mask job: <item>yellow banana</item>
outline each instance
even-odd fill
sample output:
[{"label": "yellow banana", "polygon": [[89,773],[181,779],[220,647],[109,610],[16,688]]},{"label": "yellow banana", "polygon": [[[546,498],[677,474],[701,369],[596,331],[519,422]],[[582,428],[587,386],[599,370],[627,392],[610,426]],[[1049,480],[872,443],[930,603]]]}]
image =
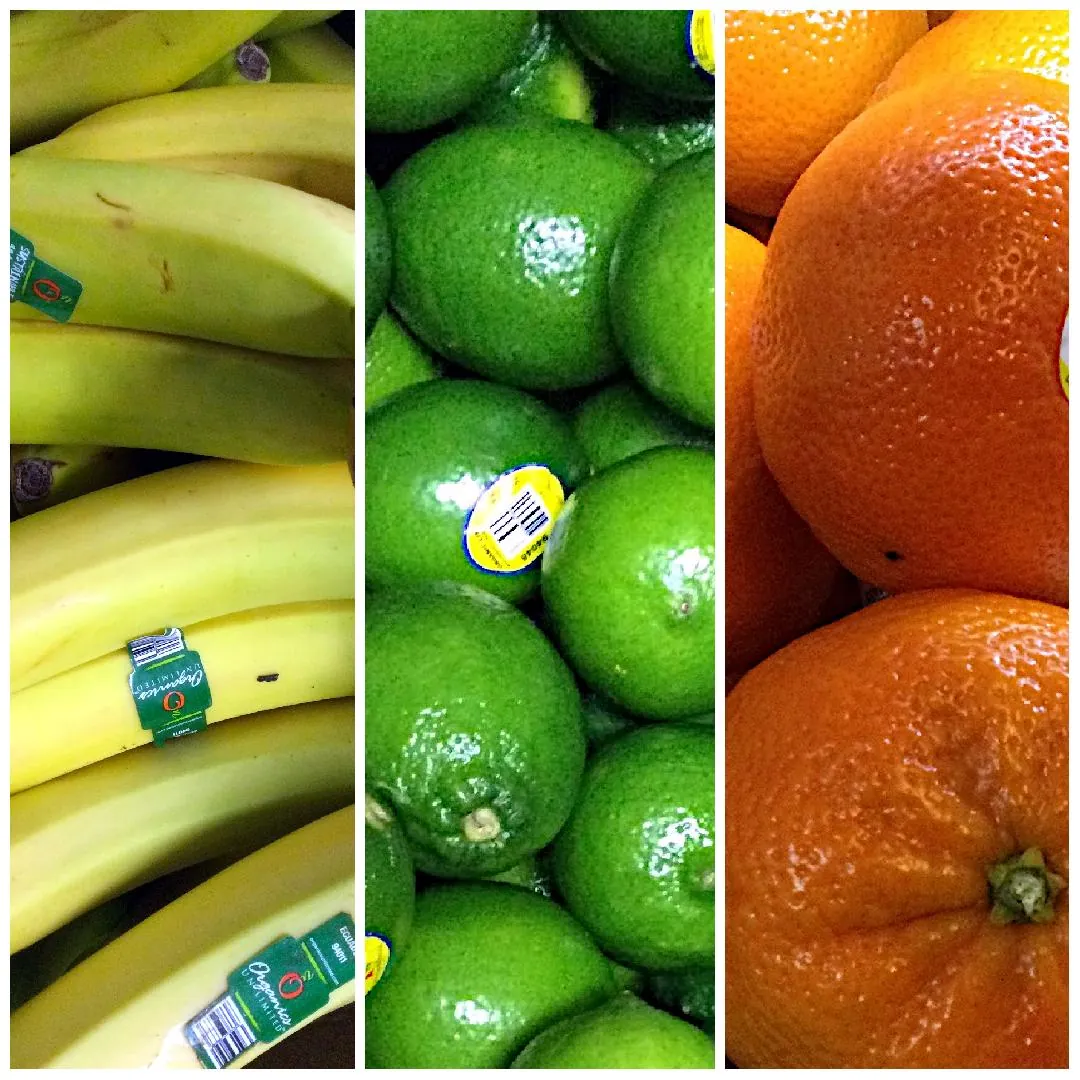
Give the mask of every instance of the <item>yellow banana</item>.
[{"label": "yellow banana", "polygon": [[11,498],[15,515],[22,517],[116,483],[131,479],[148,471],[141,454],[134,450],[120,449],[105,445],[44,443],[46,444],[11,444]]},{"label": "yellow banana", "polygon": [[302,83],[355,84],[355,50],[327,25],[317,25],[276,37],[265,43],[265,50],[271,62],[272,81],[282,83]]},{"label": "yellow banana", "polygon": [[353,207],[355,195],[355,89],[350,85],[273,82],[252,86],[220,86],[157,95],[117,105],[89,116],[53,139],[26,150],[21,157],[45,155],[64,158],[154,162],[178,168],[235,173],[270,180]]},{"label": "yellow banana", "polygon": [[310,27],[326,21],[339,13],[338,11],[287,10],[282,12],[270,23],[255,35],[256,41],[263,41]]},{"label": "yellow banana", "polygon": [[156,747],[144,746],[26,790],[11,798],[10,899],[11,951],[25,948],[102,902],[167,873],[233,852],[247,853],[354,800],[354,710],[352,697],[264,712]]},{"label": "yellow banana", "polygon": [[121,648],[135,637],[259,607],[318,600],[351,599],[354,594],[354,492],[346,463],[289,468],[220,461],[199,461],[115,485],[22,519],[11,525],[11,688],[13,692]]},{"label": "yellow banana", "polygon": [[[72,322],[171,333],[291,355],[340,358],[354,355],[354,213],[346,207],[276,183],[241,175],[200,172],[143,162],[79,161],[28,153],[11,158],[11,227],[35,245],[37,257],[82,283],[83,290],[71,316]],[[14,319],[46,318],[28,304],[11,304]]]},{"label": "yellow banana", "polygon": [[191,338],[108,328],[22,321],[12,323],[10,333],[11,440],[22,443],[95,443],[110,446],[154,449],[278,465],[318,464],[346,460],[351,438],[352,360],[316,361],[257,352]]},{"label": "yellow banana", "polygon": [[[185,629],[186,643],[202,660],[213,702],[205,717],[208,724],[269,709],[350,695],[354,692],[355,640],[354,602],[350,599],[260,608],[196,624]],[[125,647],[12,694],[10,729],[11,791],[18,792],[151,742],[151,732],[141,727],[128,682],[132,663]]]},{"label": "yellow banana", "polygon": [[[206,881],[93,954],[12,1014],[10,1025],[10,1064],[12,1068],[199,1068],[197,1058],[183,1034],[185,1025],[226,991],[226,977],[283,934],[301,937],[340,913],[355,914],[354,808],[350,806],[320,819],[259,850]],[[356,978],[330,992],[330,1003],[290,1031],[298,1030],[324,1013],[355,999]],[[234,1060],[231,1067],[242,1067],[269,1046],[258,1042]]]},{"label": "yellow banana", "polygon": [[25,12],[14,20],[10,57],[11,75],[11,139],[17,148],[50,137],[77,120],[109,104],[175,89],[227,52],[271,23],[278,12],[194,11],[165,10],[104,13],[73,13],[66,19],[52,12]]}]

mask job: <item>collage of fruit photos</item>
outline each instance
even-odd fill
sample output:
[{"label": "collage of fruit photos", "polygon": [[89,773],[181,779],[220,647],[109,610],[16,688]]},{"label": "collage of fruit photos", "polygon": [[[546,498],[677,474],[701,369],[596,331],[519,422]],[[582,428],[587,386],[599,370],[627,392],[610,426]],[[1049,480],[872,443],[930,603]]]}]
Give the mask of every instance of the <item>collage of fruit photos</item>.
[{"label": "collage of fruit photos", "polygon": [[[1013,1069],[1068,1068],[1068,10],[521,9],[10,11],[9,1069],[255,1069]],[[365,930],[363,1010],[355,952],[361,916]]]}]

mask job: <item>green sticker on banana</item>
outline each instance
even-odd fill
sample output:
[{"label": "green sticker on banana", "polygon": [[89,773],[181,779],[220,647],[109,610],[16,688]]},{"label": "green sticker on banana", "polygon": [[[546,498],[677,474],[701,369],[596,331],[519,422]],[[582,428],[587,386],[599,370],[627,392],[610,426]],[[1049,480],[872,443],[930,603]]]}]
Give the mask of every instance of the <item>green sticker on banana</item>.
[{"label": "green sticker on banana", "polygon": [[66,322],[70,319],[84,288],[80,282],[36,256],[35,248],[31,240],[10,229],[10,255],[9,282],[10,302],[20,301],[40,311],[55,321]]},{"label": "green sticker on banana", "polygon": [[341,912],[299,940],[287,935],[275,940],[226,978],[227,992],[187,1023],[183,1033],[204,1068],[223,1069],[257,1042],[273,1043],[329,1003],[331,991],[355,979],[355,929],[352,916]]},{"label": "green sticker on banana", "polygon": [[163,745],[172,739],[204,730],[207,726],[206,713],[212,704],[211,691],[200,655],[188,648],[182,631],[178,628],[166,628],[162,633],[133,639],[126,645],[132,665],[129,684],[141,726],[151,732],[155,745]]}]

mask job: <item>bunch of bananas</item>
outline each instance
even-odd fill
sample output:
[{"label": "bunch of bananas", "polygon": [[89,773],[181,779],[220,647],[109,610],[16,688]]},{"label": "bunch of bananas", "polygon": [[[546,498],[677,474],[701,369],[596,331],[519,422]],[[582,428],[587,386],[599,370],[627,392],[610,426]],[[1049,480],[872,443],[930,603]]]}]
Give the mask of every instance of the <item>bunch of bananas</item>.
[{"label": "bunch of bananas", "polygon": [[[25,11],[11,15],[11,798],[12,1068],[241,1067],[289,1032],[354,999],[354,619],[353,358],[355,353],[354,54],[331,11]],[[164,726],[146,718],[160,704]]]}]

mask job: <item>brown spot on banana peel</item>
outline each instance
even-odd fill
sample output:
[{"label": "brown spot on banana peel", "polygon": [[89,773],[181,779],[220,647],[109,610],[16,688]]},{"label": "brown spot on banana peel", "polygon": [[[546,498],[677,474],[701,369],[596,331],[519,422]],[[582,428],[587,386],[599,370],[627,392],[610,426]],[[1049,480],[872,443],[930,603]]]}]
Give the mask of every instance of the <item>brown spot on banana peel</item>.
[{"label": "brown spot on banana peel", "polygon": [[163,259],[161,263],[160,271],[162,283],[162,292],[166,293],[173,290],[173,281],[167,260]]},{"label": "brown spot on banana peel", "polygon": [[113,208],[130,212],[132,207],[109,199],[99,192],[95,192],[95,197],[100,201],[106,205]]}]

